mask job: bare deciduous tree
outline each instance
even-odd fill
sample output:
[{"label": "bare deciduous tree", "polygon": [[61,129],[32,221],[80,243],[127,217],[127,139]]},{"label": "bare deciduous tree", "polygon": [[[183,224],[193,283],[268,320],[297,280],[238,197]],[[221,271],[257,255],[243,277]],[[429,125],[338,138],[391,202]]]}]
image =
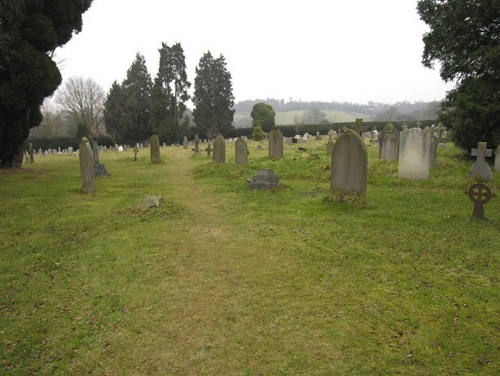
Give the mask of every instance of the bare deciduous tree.
[{"label": "bare deciduous tree", "polygon": [[96,132],[97,127],[103,116],[104,104],[106,97],[104,90],[94,81],[90,78],[77,77],[73,77],[68,79],[58,91],[55,97],[55,101],[67,111],[71,114],[75,122],[79,125],[85,126],[88,135]]}]

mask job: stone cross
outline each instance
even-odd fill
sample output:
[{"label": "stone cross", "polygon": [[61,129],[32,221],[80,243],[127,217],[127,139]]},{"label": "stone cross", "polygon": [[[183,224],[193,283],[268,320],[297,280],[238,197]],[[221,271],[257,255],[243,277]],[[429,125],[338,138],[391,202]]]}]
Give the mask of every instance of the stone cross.
[{"label": "stone cross", "polygon": [[213,151],[211,143],[209,140],[207,147],[205,149],[206,153],[207,151],[207,156],[210,157],[211,155],[212,149]]},{"label": "stone cross", "polygon": [[488,164],[485,160],[485,157],[492,157],[492,150],[487,148],[487,142],[479,142],[478,147],[471,150],[471,155],[477,157],[477,159],[472,166],[467,175],[467,179],[475,179],[479,181],[491,182],[493,180],[493,176],[490,168]]}]

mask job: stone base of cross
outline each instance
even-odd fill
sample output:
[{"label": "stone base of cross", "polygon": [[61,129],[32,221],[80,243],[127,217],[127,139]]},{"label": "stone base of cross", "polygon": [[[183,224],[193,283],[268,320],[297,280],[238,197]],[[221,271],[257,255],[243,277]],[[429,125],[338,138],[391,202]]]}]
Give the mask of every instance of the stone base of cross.
[{"label": "stone base of cross", "polygon": [[494,179],[490,168],[488,164],[485,160],[485,157],[492,157],[492,150],[487,148],[487,142],[479,142],[478,147],[471,150],[471,155],[477,157],[477,159],[471,167],[467,175],[467,179],[474,179],[480,182],[490,182]]}]

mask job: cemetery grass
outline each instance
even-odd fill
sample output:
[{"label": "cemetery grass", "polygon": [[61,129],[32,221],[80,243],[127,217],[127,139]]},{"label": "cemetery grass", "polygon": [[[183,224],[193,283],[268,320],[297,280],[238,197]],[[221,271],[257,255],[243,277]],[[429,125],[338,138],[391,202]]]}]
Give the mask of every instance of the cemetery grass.
[{"label": "cemetery grass", "polygon": [[[21,171],[0,171],[0,268],[0,373],[16,375],[88,374],[111,375],[119,374],[350,375],[377,375],[498,374],[498,261],[500,218],[500,198],[493,198],[485,207],[486,221],[471,219],[472,204],[462,192],[471,184],[464,179],[471,163],[452,145],[438,150],[438,165],[432,168],[429,181],[397,180],[397,163],[377,160],[378,147],[369,146],[367,200],[346,196],[343,202],[334,201],[329,194],[329,163],[323,142],[307,141],[305,153],[292,144],[286,145],[284,160],[271,160],[251,142],[248,166],[234,166],[234,144],[227,144],[227,164],[213,165],[206,156],[196,157],[188,150],[176,147],[161,148],[162,163],[150,164],[148,149],[141,149],[135,162],[132,153],[101,152],[101,159],[112,176],[97,179],[97,193],[81,195],[77,157],[65,155],[38,156],[34,164],[24,165]],[[261,168],[273,168],[283,185],[269,192],[249,190],[245,182]],[[146,210],[139,208],[143,198],[153,193],[165,198],[163,207]],[[500,174],[494,171],[494,183],[488,184],[498,195]]]}]

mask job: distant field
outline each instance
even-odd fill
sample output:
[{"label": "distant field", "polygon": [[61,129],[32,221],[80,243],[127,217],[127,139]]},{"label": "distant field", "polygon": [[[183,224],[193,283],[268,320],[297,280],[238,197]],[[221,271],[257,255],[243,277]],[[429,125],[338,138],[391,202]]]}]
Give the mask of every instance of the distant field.
[{"label": "distant field", "polygon": [[[362,118],[366,121],[371,120],[370,116],[365,114],[355,113],[340,111],[322,110],[326,115],[327,120],[334,123],[343,122],[354,122],[356,118]],[[275,120],[276,125],[292,125],[297,123],[301,123],[307,110],[298,110],[300,111],[277,112]],[[239,112],[234,114],[234,121],[236,128],[247,127],[251,125],[252,120],[249,113],[243,113]]]}]

